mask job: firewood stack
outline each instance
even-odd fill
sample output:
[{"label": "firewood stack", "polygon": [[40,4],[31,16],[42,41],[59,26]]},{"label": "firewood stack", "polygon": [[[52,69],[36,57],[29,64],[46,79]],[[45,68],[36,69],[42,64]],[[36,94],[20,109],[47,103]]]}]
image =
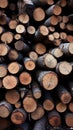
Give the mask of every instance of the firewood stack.
[{"label": "firewood stack", "polygon": [[16,1],[8,0],[0,0],[0,130],[31,130],[29,129],[36,130],[43,130],[58,129],[60,130],[62,127],[71,128],[73,127],[73,0],[14,0]]}]

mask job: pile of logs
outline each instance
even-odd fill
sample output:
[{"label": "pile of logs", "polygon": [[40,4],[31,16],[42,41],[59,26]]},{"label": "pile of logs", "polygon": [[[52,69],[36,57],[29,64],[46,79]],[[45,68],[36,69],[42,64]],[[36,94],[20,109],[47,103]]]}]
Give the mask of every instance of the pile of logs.
[{"label": "pile of logs", "polygon": [[0,130],[39,130],[49,130],[64,129],[61,127],[69,128],[73,128],[73,0],[14,0],[16,1],[8,0],[0,0]]}]

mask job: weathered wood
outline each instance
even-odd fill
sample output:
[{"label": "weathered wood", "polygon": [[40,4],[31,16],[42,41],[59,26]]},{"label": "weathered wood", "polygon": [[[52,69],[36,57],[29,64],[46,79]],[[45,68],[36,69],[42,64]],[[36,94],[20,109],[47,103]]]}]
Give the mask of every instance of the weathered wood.
[{"label": "weathered wood", "polygon": [[21,109],[15,109],[11,114],[11,121],[15,124],[21,124],[25,122],[27,115],[26,113],[23,109],[19,108]]},{"label": "weathered wood", "polygon": [[4,56],[7,55],[7,54],[9,51],[10,50],[8,45],[4,44],[5,43],[0,43],[0,56]]},{"label": "weathered wood", "polygon": [[30,56],[28,57],[32,59],[30,60],[37,61],[38,57],[38,54],[34,51],[30,51],[28,55]]},{"label": "weathered wood", "polygon": [[40,84],[43,88],[47,90],[51,90],[55,88],[58,84],[58,78],[56,73],[52,71],[44,71],[42,72],[38,72],[37,77],[37,79]]}]

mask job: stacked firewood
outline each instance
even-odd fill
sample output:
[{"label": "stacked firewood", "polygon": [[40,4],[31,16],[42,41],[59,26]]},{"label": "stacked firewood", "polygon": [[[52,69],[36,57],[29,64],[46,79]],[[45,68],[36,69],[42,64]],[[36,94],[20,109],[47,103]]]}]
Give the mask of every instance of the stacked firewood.
[{"label": "stacked firewood", "polygon": [[73,0],[14,0],[16,1],[8,0],[1,0],[0,3],[0,130],[12,130],[10,129],[19,130],[42,130],[59,129],[59,130],[63,127],[67,127],[72,128],[73,126]]}]

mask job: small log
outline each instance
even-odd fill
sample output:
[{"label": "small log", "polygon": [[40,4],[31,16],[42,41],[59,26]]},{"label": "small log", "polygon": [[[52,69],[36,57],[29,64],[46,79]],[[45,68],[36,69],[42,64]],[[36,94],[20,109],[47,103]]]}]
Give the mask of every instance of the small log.
[{"label": "small log", "polygon": [[16,109],[21,108],[21,102],[19,101],[14,104],[14,105]]},{"label": "small log", "polygon": [[35,111],[37,108],[37,104],[35,99],[33,98],[31,93],[28,93],[24,99],[23,100],[23,108],[24,108],[26,112],[30,113]]},{"label": "small log", "polygon": [[65,61],[62,61],[58,63],[56,67],[56,72],[61,75],[65,75],[63,76],[69,75],[72,71],[72,66],[69,62]]},{"label": "small log", "polygon": [[25,34],[26,32],[25,26],[22,24],[18,24],[16,27],[16,32],[20,34]]},{"label": "small log", "polygon": [[47,27],[43,25],[41,25],[38,29],[35,34],[36,41],[40,41],[41,40],[48,35],[49,31]]},{"label": "small log", "polygon": [[66,88],[62,86],[58,86],[57,88],[58,96],[63,104],[67,104],[71,101],[72,97],[70,93]]},{"label": "small log", "polygon": [[22,39],[21,34],[16,33],[14,36],[14,39],[17,41]]},{"label": "small log", "polygon": [[62,22],[63,18],[60,14],[59,16],[56,17],[58,17],[58,21],[59,23]]},{"label": "small log", "polygon": [[8,89],[12,89],[16,87],[18,83],[18,81],[17,77],[16,77],[12,75],[8,75],[4,77],[3,80],[3,84],[4,88]]},{"label": "small log", "polygon": [[32,60],[28,57],[27,57],[25,58],[24,59],[24,66],[26,69],[26,70],[30,71],[34,70],[36,66],[34,61]]},{"label": "small log", "polygon": [[23,58],[22,54],[17,52],[15,49],[11,49],[8,54],[8,57],[10,61],[21,61]]},{"label": "small log", "polygon": [[18,40],[18,41],[14,43],[15,49],[18,51],[23,51],[24,53],[29,51],[29,46],[21,40]]},{"label": "small log", "polygon": [[6,53],[8,53],[10,49],[9,46],[3,43],[0,43],[0,56],[4,56],[8,54]]},{"label": "small log", "polygon": [[41,98],[42,94],[40,87],[35,81],[32,85],[32,90],[33,96],[36,100],[37,99]]},{"label": "small log", "polygon": [[45,113],[45,111],[41,105],[38,105],[37,109],[35,111],[31,113],[31,118],[36,121],[37,120],[41,119],[44,115]]},{"label": "small log", "polygon": [[60,126],[61,124],[61,118],[59,113],[55,110],[54,110],[50,112],[49,111],[48,117],[48,121],[51,126],[56,127]]},{"label": "small log", "polygon": [[9,120],[6,118],[0,118],[0,128],[1,130],[5,130],[5,129],[9,128],[9,127],[11,124],[10,120]]},{"label": "small log", "polygon": [[30,51],[29,54],[28,54],[30,59],[34,61],[37,61],[38,57],[38,54],[34,51]]},{"label": "small log", "polygon": [[19,90],[21,99],[22,99],[27,95],[28,91],[28,89],[26,88],[20,88]]},{"label": "small log", "polygon": [[45,97],[43,103],[43,107],[46,111],[50,111],[54,109],[54,103],[52,98],[49,92],[45,92]]},{"label": "small log", "polygon": [[69,111],[73,113],[73,102],[71,101],[68,105],[68,109],[71,110]]},{"label": "small log", "polygon": [[6,101],[10,103],[10,104],[14,104],[19,101],[20,97],[20,95],[18,91],[16,90],[10,90],[6,92],[5,97]]},{"label": "small log", "polygon": [[60,36],[61,40],[66,41],[67,39],[67,33],[63,32],[60,32]]},{"label": "small log", "polygon": [[18,24],[16,20],[10,20],[8,24],[10,29],[13,29],[11,30],[16,29],[17,24]]},{"label": "small log", "polygon": [[61,14],[62,10],[60,6],[56,4],[55,5],[51,5],[46,11],[46,13],[48,16],[55,15],[57,16]]},{"label": "small log", "polygon": [[17,62],[12,62],[8,65],[8,69],[9,73],[13,74],[17,74],[17,73],[21,72],[22,68],[23,69],[22,65],[21,65]]},{"label": "small log", "polygon": [[27,72],[22,72],[19,76],[19,80],[21,84],[25,85],[29,85],[31,83],[32,79],[31,75]]},{"label": "small log", "polygon": [[36,30],[34,26],[28,26],[27,29],[28,36],[31,38],[33,38],[33,37],[35,34]]},{"label": "small log", "polygon": [[66,113],[65,118],[65,122],[68,127],[73,127],[73,113]]},{"label": "small log", "polygon": [[0,104],[0,116],[1,118],[5,118],[9,116],[10,115],[12,111],[12,107],[9,103],[5,101],[1,101]]},{"label": "small log", "polygon": [[72,55],[73,53],[73,43],[64,43],[59,46],[59,47],[63,52],[65,55]]},{"label": "small log", "polygon": [[57,62],[56,58],[52,55],[48,53],[47,53],[44,55],[39,57],[37,61],[38,66],[46,68],[48,68],[52,69],[56,67],[57,63]]},{"label": "small log", "polygon": [[38,72],[37,75],[37,79],[40,84],[44,89],[49,90],[53,90],[58,84],[58,78],[56,73],[52,71],[45,71],[41,72]]},{"label": "small log", "polygon": [[59,39],[59,33],[58,32],[55,32],[53,33],[54,39]]},{"label": "small log", "polygon": [[48,27],[49,31],[50,32],[55,32],[55,27],[51,26]]},{"label": "small log", "polygon": [[58,102],[56,105],[56,110],[60,113],[62,113],[66,111],[67,109],[67,105],[62,103],[63,102]]},{"label": "small log", "polygon": [[25,25],[28,25],[29,21],[29,15],[24,13],[22,15],[21,13],[18,17],[19,22],[20,22]]},{"label": "small log", "polygon": [[11,32],[7,31],[9,32],[4,32],[1,36],[1,41],[7,44],[10,44],[13,40],[13,36],[12,32]]},{"label": "small log", "polygon": [[34,50],[38,53],[36,54],[41,55],[45,53],[46,52],[46,48],[44,44],[40,43],[38,43],[34,46]]},{"label": "small log", "polygon": [[19,125],[17,124],[21,124],[25,122],[27,115],[26,113],[23,109],[19,108],[21,109],[16,109],[12,112],[11,116],[11,120],[14,124]]},{"label": "small log", "polygon": [[65,30],[66,28],[66,24],[64,22],[60,22],[59,26],[61,30]]},{"label": "small log", "polygon": [[59,48],[56,48],[52,49],[48,52],[54,56],[54,57],[59,58],[63,56],[63,53],[61,49]]},{"label": "small log", "polygon": [[2,78],[6,76],[8,71],[7,70],[7,66],[3,64],[0,64],[0,78]]},{"label": "small log", "polygon": [[8,5],[8,0],[2,0],[4,1],[0,1],[0,8],[6,8]]},{"label": "small log", "polygon": [[46,128],[46,118],[44,117],[39,120],[35,122],[37,123],[34,124],[34,126],[33,130],[45,130]]},{"label": "small log", "polygon": [[45,19],[45,13],[43,9],[39,7],[37,8],[35,8],[33,13],[33,17],[35,21],[39,22]]},{"label": "small log", "polygon": [[53,15],[47,19],[44,23],[45,26],[56,26],[58,23],[58,17],[54,15]]}]

